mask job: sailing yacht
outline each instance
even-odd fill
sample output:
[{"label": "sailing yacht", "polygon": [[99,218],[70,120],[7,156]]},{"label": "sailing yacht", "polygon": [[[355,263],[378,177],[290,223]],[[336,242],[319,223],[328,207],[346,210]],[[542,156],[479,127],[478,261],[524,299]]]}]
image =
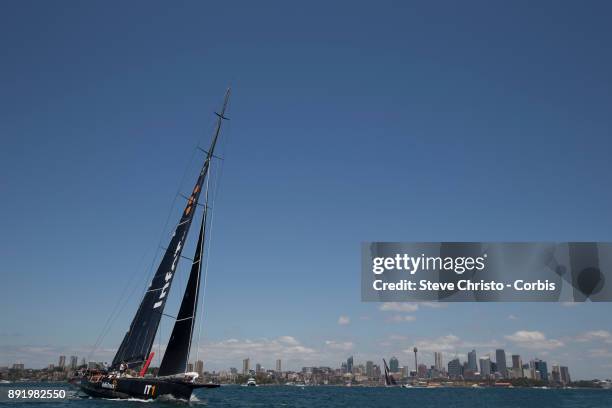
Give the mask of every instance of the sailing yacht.
[{"label": "sailing yacht", "polygon": [[[205,185],[209,172],[223,121],[227,119],[225,115],[230,93],[227,89],[221,111],[217,115],[216,128],[198,177],[170,241],[151,282],[108,370],[88,373],[80,380],[80,387],[87,394],[93,397],[154,399],[162,395],[168,395],[176,398],[189,400],[194,389],[219,387],[219,384],[206,384],[196,383],[197,373],[187,373],[187,366],[195,324],[200,285],[208,211],[208,189]],[[195,253],[187,283],[178,314],[156,377],[143,377],[154,355],[151,350],[176,272],[189,231],[198,205],[204,207]],[[126,369],[134,370],[140,368],[139,377],[132,377],[125,374]],[[199,203],[202,188],[206,188],[204,205]]]}]

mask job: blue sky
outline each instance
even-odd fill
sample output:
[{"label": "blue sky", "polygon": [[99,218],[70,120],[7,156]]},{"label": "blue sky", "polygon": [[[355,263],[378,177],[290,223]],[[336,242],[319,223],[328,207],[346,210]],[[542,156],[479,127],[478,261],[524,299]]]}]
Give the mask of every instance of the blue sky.
[{"label": "blue sky", "polygon": [[[0,304],[0,366],[19,360],[36,367],[56,361],[58,353],[84,355],[126,287],[127,302],[95,358],[109,360],[136,307],[179,183],[188,192],[196,173],[195,145],[208,143],[216,109],[228,84],[234,89],[221,149],[225,159],[217,197],[202,341],[208,368],[236,367],[247,355],[269,367],[280,356],[294,369],[304,364],[336,365],[352,353],[358,361],[396,354],[402,364],[414,343],[461,356],[475,346],[480,355],[498,348],[569,365],[574,377],[612,377],[612,322],[608,304],[454,304],[441,308],[368,304],[360,303],[359,253],[361,241],[522,240],[612,240],[612,219],[610,111],[612,107],[609,2],[377,2],[297,3],[111,2],[3,2],[0,6],[0,140],[0,245],[2,285]],[[423,360],[429,362],[432,350],[423,350]]]}]

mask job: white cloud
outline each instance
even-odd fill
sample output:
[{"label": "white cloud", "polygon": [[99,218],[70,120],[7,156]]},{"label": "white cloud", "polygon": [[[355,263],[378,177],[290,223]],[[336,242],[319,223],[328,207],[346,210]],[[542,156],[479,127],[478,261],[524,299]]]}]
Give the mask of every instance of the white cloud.
[{"label": "white cloud", "polygon": [[522,330],[514,333],[514,334],[503,336],[508,340],[521,347],[541,350],[552,349],[564,346],[564,343],[559,340],[553,339],[547,339],[543,332],[535,331],[530,331]]},{"label": "white cloud", "polygon": [[603,349],[599,348],[600,349],[592,349],[588,350],[589,355],[593,357],[602,358],[612,358],[612,351],[611,351],[607,349]]},{"label": "white cloud", "polygon": [[325,343],[326,347],[327,347],[334,350],[338,350],[347,351],[352,350],[354,346],[353,342],[339,342],[331,340],[326,340]]},{"label": "white cloud", "polygon": [[404,312],[413,312],[417,311],[419,307],[418,304],[414,303],[386,302],[381,304],[379,310],[383,311]]},{"label": "white cloud", "polygon": [[445,308],[449,305],[447,303],[437,302],[419,302],[419,305],[432,308],[439,309]]},{"label": "white cloud", "polygon": [[411,315],[395,315],[387,319],[387,321],[394,322],[412,322],[416,320],[416,317]]},{"label": "white cloud", "polygon": [[516,315],[510,314],[508,317],[509,320],[518,320],[518,317],[514,316]]},{"label": "white cloud", "polygon": [[612,344],[612,333],[606,330],[596,330],[592,331],[589,331],[577,337],[576,340],[580,342],[596,341],[596,340],[605,342],[606,343]]},{"label": "white cloud", "polygon": [[338,319],[338,324],[341,325],[346,325],[350,324],[350,318],[347,316],[340,315]]}]

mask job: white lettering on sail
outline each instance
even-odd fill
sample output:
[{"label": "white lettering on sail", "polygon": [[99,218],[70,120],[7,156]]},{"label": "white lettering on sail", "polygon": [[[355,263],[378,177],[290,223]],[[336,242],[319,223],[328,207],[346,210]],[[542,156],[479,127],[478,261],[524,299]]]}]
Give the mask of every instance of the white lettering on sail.
[{"label": "white lettering on sail", "polygon": [[174,258],[171,266],[171,270],[165,274],[164,281],[165,279],[165,283],[162,289],[158,301],[153,304],[153,310],[159,307],[163,304],[163,300],[166,296],[168,287],[169,289],[171,278],[172,280],[173,275],[182,245],[182,241],[179,241],[175,250],[174,254]]}]

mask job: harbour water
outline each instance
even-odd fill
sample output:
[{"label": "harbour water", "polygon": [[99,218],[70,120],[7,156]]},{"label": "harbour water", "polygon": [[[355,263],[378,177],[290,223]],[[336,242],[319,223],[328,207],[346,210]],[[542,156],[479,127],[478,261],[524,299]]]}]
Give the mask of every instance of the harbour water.
[{"label": "harbour water", "polygon": [[[477,389],[465,388],[413,389],[374,387],[325,387],[266,386],[256,387],[224,386],[218,389],[198,390],[190,402],[171,400],[155,400],[151,401],[131,400],[107,400],[84,398],[72,388],[63,384],[40,383],[36,384],[7,384],[0,387],[2,398],[0,404],[7,407],[76,408],[116,408],[131,407],[135,408],[205,407],[363,407],[367,408],[382,407],[483,408],[540,408],[547,407],[576,408],[612,408],[612,390],[594,389],[525,389],[521,388],[503,389],[481,388]],[[26,399],[10,400],[6,398],[8,389],[66,389],[68,398],[61,400],[35,401]]]}]

